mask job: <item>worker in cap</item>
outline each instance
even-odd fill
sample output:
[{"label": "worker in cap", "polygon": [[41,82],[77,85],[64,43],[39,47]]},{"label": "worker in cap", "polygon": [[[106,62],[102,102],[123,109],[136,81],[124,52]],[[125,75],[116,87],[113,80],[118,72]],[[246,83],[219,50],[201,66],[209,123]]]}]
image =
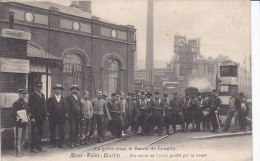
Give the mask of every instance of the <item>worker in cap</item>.
[{"label": "worker in cap", "polygon": [[109,121],[110,120],[111,120],[109,112],[107,107],[107,103],[106,101],[102,99],[102,91],[98,91],[97,93],[97,97],[92,100],[93,112],[92,120],[91,124],[90,135],[91,139],[93,137],[96,126],[97,126],[98,136],[97,140],[99,143],[102,142],[105,135],[104,128],[103,128],[105,124],[105,117],[107,117]]},{"label": "worker in cap", "polygon": [[239,113],[241,110],[241,99],[236,95],[236,91],[233,89],[232,88],[231,93],[232,95],[229,100],[229,111],[227,113],[226,126],[224,130],[226,132],[230,131],[229,130],[230,125],[231,121],[233,118],[234,116],[235,126],[234,132],[237,132],[239,129]]},{"label": "worker in cap", "polygon": [[29,118],[28,109],[28,105],[25,101],[26,93],[26,89],[18,89],[19,99],[14,102],[12,108],[13,108],[12,112],[13,111],[12,115],[15,121],[15,140],[16,156],[18,157],[22,157],[23,155],[23,148],[25,140],[26,134],[26,129],[28,122]]},{"label": "worker in cap", "polygon": [[212,90],[212,95],[210,101],[209,115],[211,124],[212,124],[213,129],[212,132],[217,133],[218,127],[219,127],[218,124],[219,124],[218,119],[219,121],[218,116],[218,111],[220,110],[221,102],[220,98],[218,96],[217,90],[215,89]]},{"label": "worker in cap", "polygon": [[[64,132],[66,120],[67,119],[69,115],[69,111],[68,107],[67,102],[63,96],[62,97],[62,92],[64,89],[61,84],[57,84],[52,88],[54,91],[54,95],[47,100],[47,108],[49,121],[50,139],[50,148],[55,148],[56,144],[57,143],[59,144],[58,145],[59,148],[65,148],[64,144],[65,130]],[[58,143],[56,140],[56,127],[58,130]]]},{"label": "worker in cap", "polygon": [[137,121],[137,125],[134,132],[135,134],[137,129],[138,131],[139,126],[141,126],[142,130],[142,135],[148,135],[149,133],[149,128],[147,120],[148,120],[149,114],[149,110],[148,105],[145,94],[145,91],[141,91],[140,93],[141,95],[141,99],[136,101],[136,107],[138,110]]},{"label": "worker in cap", "polygon": [[31,125],[31,152],[36,153],[37,153],[42,151],[42,145],[41,141],[43,136],[44,126],[44,122],[46,121],[47,117],[46,105],[45,96],[42,92],[42,82],[37,82],[35,86],[35,91],[33,92],[29,95],[28,104],[29,111],[31,111],[31,117],[30,115]]},{"label": "worker in cap", "polygon": [[154,135],[155,130],[155,126],[159,127],[158,128],[158,135],[162,136],[163,126],[163,111],[162,106],[163,104],[159,96],[159,92],[157,91],[154,93],[155,95],[152,105],[151,110],[152,115],[150,116],[151,118],[151,135]]},{"label": "worker in cap", "polygon": [[122,116],[119,108],[120,108],[118,103],[116,93],[111,93],[111,100],[107,103],[107,107],[110,114],[111,120],[110,122],[109,120],[109,130],[110,130],[113,137],[113,138],[117,138],[122,136],[123,125],[122,122]]},{"label": "worker in cap", "polygon": [[176,132],[176,127],[177,123],[180,123],[181,124],[182,132],[186,131],[185,130],[185,125],[183,112],[183,108],[182,108],[180,99],[177,96],[177,92],[173,92],[172,95],[173,93],[173,98],[170,100],[169,105],[171,107],[172,111],[172,117],[173,115],[172,120],[173,124],[172,124],[174,132],[175,134]]},{"label": "worker in cap", "polygon": [[163,110],[163,115],[165,123],[166,129],[166,134],[169,135],[170,135],[169,128],[172,123],[172,119],[173,115],[172,114],[172,110],[168,103],[168,95],[166,92],[164,95],[163,93],[162,104],[161,106]]},{"label": "worker in cap", "polygon": [[86,90],[84,90],[83,93],[83,98],[81,99],[82,109],[82,114],[81,125],[81,129],[80,140],[82,145],[84,144],[88,144],[90,140],[89,135],[90,128],[91,124],[91,119],[93,115],[93,109],[92,104],[89,97],[89,92]]}]

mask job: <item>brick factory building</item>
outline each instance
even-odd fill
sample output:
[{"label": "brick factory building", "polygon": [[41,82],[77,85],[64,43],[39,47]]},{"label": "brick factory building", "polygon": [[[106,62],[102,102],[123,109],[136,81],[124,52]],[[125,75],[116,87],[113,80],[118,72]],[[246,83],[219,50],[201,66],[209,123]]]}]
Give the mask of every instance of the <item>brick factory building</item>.
[{"label": "brick factory building", "polygon": [[[52,94],[52,87],[57,83],[63,84],[65,97],[69,92],[70,85],[78,84],[82,90],[89,90],[93,98],[96,90],[103,90],[108,96],[117,89],[126,92],[134,92],[134,56],[136,48],[136,42],[135,35],[136,29],[130,25],[117,25],[104,20],[91,14],[91,3],[73,2],[70,7],[48,2],[2,2],[0,5],[0,18],[1,44],[0,55],[1,59],[0,76],[1,80],[0,89],[0,103],[2,123],[1,128],[10,128],[8,121],[2,121],[8,118],[13,101],[18,98],[17,92],[19,88],[26,88],[29,93],[33,91],[35,82],[39,81],[43,81],[43,93],[49,98]],[[4,67],[10,65],[14,67],[8,70]]]}]

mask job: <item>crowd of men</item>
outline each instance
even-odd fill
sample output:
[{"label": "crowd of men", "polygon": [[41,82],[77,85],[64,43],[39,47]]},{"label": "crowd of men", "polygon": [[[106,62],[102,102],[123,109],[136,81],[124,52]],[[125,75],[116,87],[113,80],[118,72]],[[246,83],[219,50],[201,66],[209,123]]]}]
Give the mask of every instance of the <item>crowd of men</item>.
[{"label": "crowd of men", "polygon": [[[169,128],[172,127],[174,133],[177,133],[176,125],[181,125],[181,132],[188,131],[191,124],[193,131],[201,131],[201,126],[203,131],[210,131],[212,126],[212,132],[217,132],[218,129],[221,130],[218,118],[218,113],[221,103],[216,90],[206,93],[193,94],[181,97],[176,93],[172,93],[172,99],[169,99],[168,94],[162,94],[157,91],[153,94],[149,92],[142,91],[133,93],[129,93],[126,95],[118,90],[109,97],[103,94],[102,91],[97,91],[96,97],[90,101],[89,92],[85,90],[82,91],[82,98],[79,94],[80,89],[76,84],[70,87],[71,94],[67,97],[61,96],[64,89],[61,84],[57,84],[53,87],[54,95],[46,100],[44,94],[41,92],[42,88],[42,83],[38,81],[34,92],[29,95],[28,105],[24,100],[26,93],[25,89],[19,89],[19,99],[13,104],[16,134],[16,152],[17,156],[21,157],[25,137],[25,133],[27,124],[30,119],[31,125],[31,152],[37,153],[42,151],[41,145],[41,140],[43,135],[44,125],[44,121],[48,120],[49,124],[50,140],[50,148],[57,146],[60,148],[65,148],[64,142],[66,125],[69,125],[69,139],[71,148],[89,143],[92,139],[97,127],[97,141],[102,143],[107,130],[110,131],[113,138],[123,137],[129,132],[130,126],[132,134],[139,135],[153,135],[156,133],[163,136],[163,130],[165,126],[167,136],[171,134]],[[245,97],[238,98],[234,93],[230,100],[230,109],[228,113],[225,131],[228,131],[231,119],[235,115],[236,122],[240,119],[241,129],[246,130],[246,118],[248,114],[248,108]],[[20,111],[25,110],[29,120],[23,119]],[[58,133],[58,138],[56,141],[56,128]]]}]

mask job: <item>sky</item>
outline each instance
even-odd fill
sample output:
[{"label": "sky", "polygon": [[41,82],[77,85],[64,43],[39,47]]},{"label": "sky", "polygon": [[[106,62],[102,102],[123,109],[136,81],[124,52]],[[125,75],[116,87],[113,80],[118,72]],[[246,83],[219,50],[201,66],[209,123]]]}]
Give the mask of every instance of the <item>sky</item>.
[{"label": "sky", "polygon": [[[244,66],[243,61],[246,59],[247,68],[249,68],[250,51],[250,1],[246,0],[154,0],[154,60],[161,62],[170,62],[173,55],[173,43],[175,34],[184,35],[187,39],[194,38],[201,38],[201,54],[205,57],[215,57],[221,54],[229,57],[233,60],[240,63]],[[133,25],[137,30],[137,56],[138,62],[145,62],[146,46],[147,0],[92,0],[92,14],[116,24],[125,25]],[[52,0],[52,2],[70,6],[71,0]],[[33,0],[35,1],[43,1],[41,0]]]}]

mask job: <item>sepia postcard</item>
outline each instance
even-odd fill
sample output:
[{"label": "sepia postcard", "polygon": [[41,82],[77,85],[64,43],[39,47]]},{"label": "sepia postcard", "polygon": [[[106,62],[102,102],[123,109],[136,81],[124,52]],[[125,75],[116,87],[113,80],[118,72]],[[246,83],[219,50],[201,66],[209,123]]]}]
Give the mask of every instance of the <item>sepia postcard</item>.
[{"label": "sepia postcard", "polygon": [[157,160],[196,161],[253,161],[253,118],[252,71],[251,30],[251,2],[246,0],[55,0],[0,0],[0,97],[1,119],[1,161],[31,161],[117,160],[128,160],[153,161]]}]

